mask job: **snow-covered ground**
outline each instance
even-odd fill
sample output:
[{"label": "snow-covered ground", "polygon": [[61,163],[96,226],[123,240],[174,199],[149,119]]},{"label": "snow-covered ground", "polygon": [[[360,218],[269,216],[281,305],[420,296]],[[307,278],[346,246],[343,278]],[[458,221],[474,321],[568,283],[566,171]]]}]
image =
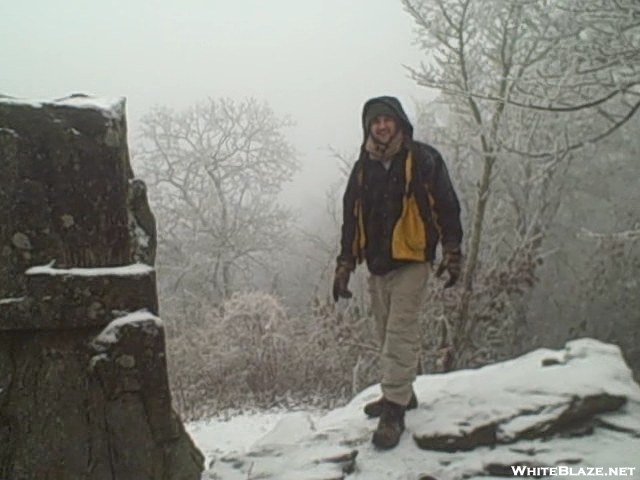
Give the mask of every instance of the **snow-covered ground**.
[{"label": "snow-covered ground", "polygon": [[[361,406],[380,395],[378,386],[369,387],[344,407],[330,412],[278,411],[258,412],[189,424],[188,430],[207,458],[207,470],[202,479],[245,480],[254,478],[285,480],[409,480],[426,479],[428,474],[438,480],[455,480],[465,478],[511,478],[510,465],[562,466],[574,469],[570,473],[588,473],[589,467],[631,467],[625,474],[608,478],[640,478],[640,387],[634,383],[617,347],[588,339],[568,343],[563,350],[540,349],[513,360],[480,369],[419,377],[414,386],[421,404],[417,410],[406,412],[407,429],[396,449],[378,452],[369,441],[377,420],[365,418]],[[488,426],[496,426],[493,445],[482,445],[467,451],[447,452],[421,449],[418,439],[442,436],[464,437]],[[551,428],[571,410],[587,402],[595,406],[596,413],[589,416],[588,428],[545,437],[545,429]],[[603,407],[604,397],[608,401],[624,400],[619,406]],[[578,478],[572,474],[553,478]],[[580,478],[601,478],[583,474]]]},{"label": "snow-covered ground", "polygon": [[291,411],[280,409],[273,409],[244,412],[227,412],[225,416],[189,423],[185,427],[205,457],[205,462],[207,466],[214,460],[221,457],[248,453],[255,444],[275,428],[278,423],[285,422],[290,418],[296,418],[302,415],[314,419],[319,419],[322,413],[316,410],[302,411]]}]

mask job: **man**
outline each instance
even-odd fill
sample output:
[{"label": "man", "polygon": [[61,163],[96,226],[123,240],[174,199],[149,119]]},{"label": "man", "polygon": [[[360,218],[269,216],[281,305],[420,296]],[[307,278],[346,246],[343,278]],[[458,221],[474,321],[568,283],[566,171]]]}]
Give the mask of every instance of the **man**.
[{"label": "man", "polygon": [[365,406],[365,413],[371,417],[381,417],[371,440],[376,447],[386,449],[396,447],[404,428],[404,410],[418,407],[412,384],[415,379],[420,347],[420,333],[418,317],[437,243],[441,242],[444,259],[436,275],[448,270],[449,278],[445,287],[453,286],[460,274],[462,230],[460,220],[460,206],[441,155],[431,146],[413,140],[413,128],[399,101],[393,97],[384,96],[370,99],[363,107],[362,118],[364,137],[359,158],[353,167],[343,199],[343,220],[340,253],[338,257],[333,286],[334,300],[352,297],[348,287],[349,279],[357,264],[365,260],[370,274],[369,289],[381,352],[381,398]]}]

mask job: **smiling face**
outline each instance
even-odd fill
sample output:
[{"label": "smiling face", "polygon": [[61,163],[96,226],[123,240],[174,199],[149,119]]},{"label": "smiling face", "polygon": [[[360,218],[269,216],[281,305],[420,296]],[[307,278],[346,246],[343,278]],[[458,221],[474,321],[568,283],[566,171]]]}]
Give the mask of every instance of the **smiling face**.
[{"label": "smiling face", "polygon": [[398,126],[396,118],[390,115],[381,114],[376,116],[370,124],[370,133],[376,142],[382,144],[388,144],[395,136],[398,131]]}]

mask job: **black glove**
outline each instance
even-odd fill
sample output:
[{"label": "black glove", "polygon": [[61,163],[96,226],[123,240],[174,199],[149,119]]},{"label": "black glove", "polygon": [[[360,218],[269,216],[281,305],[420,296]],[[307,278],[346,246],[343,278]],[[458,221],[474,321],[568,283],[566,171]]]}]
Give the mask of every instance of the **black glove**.
[{"label": "black glove", "polygon": [[336,268],[334,277],[333,288],[333,298],[336,303],[340,297],[348,299],[352,297],[352,292],[348,290],[348,285],[350,277],[351,269],[345,264],[339,262]]},{"label": "black glove", "polygon": [[453,246],[443,246],[443,260],[440,264],[436,272],[436,277],[439,279],[446,270],[449,274],[449,278],[443,288],[450,288],[456,283],[460,276],[462,267],[462,254],[459,245]]}]

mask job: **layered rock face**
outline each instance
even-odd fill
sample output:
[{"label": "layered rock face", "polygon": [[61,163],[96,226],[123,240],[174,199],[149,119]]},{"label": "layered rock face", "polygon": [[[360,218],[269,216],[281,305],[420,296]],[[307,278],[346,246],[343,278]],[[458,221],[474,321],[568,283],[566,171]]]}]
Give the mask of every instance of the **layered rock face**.
[{"label": "layered rock face", "polygon": [[163,327],[158,315],[158,302],[153,265],[155,253],[155,223],[147,201],[144,183],[134,178],[129,161],[124,99],[108,101],[78,95],[52,102],[24,102],[0,96],[0,478],[19,480],[43,479],[124,480],[199,480],[204,462],[172,408],[168,382]]}]

